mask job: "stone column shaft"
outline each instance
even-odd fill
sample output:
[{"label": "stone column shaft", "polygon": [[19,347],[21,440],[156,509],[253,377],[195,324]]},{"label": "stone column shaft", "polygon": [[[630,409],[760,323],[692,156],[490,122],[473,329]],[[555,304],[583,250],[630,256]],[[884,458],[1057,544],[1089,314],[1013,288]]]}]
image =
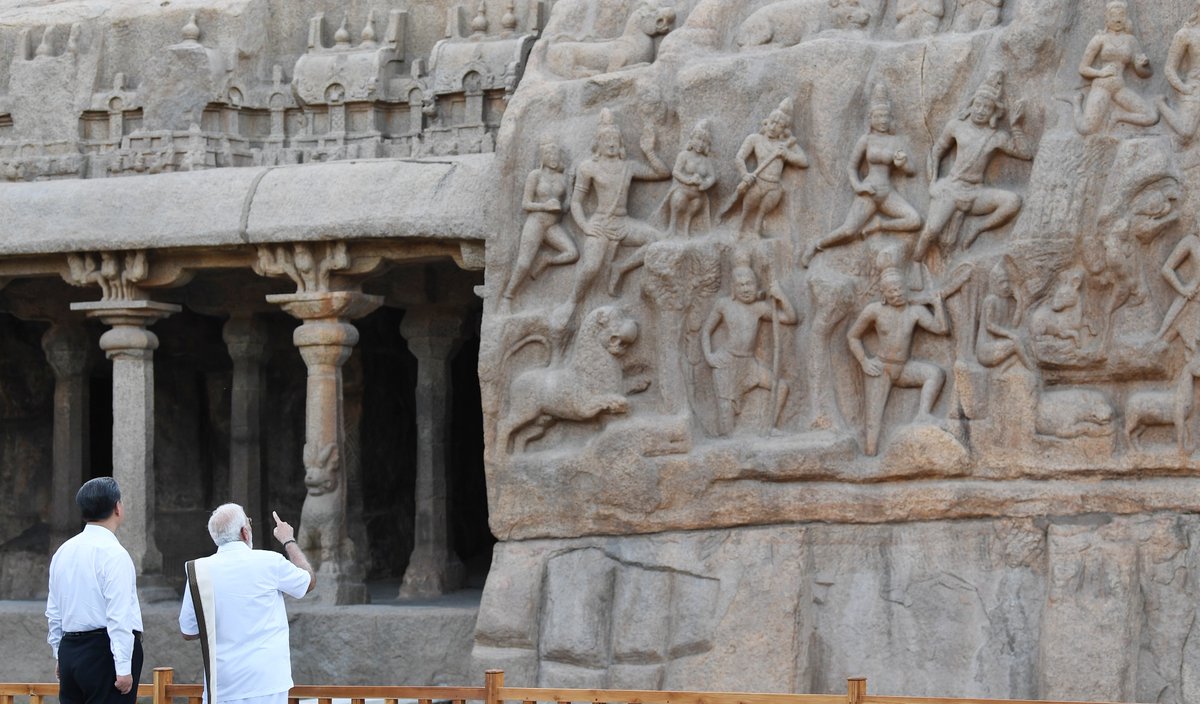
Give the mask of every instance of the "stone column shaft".
[{"label": "stone column shaft", "polygon": [[51,550],[55,550],[78,530],[79,519],[74,500],[75,494],[83,482],[88,459],[89,439],[89,390],[88,369],[90,340],[82,325],[56,323],[43,335],[42,346],[55,377],[53,435],[53,465],[50,514]]},{"label": "stone column shaft", "polygon": [[417,441],[417,474],[415,488],[414,548],[400,590],[401,598],[427,597],[450,592],[460,587],[463,580],[463,565],[451,547],[448,514],[449,491],[447,453],[451,420],[451,359],[463,341],[462,326],[464,314],[453,311],[429,311],[413,310],[406,315],[400,329],[418,362],[418,373],[416,393]]},{"label": "stone column shaft", "polygon": [[243,506],[257,528],[253,535],[257,547],[265,547],[269,530],[262,504],[261,424],[262,370],[266,345],[266,333],[251,314],[232,316],[223,326],[223,337],[233,363],[233,374],[231,394],[230,483],[230,499]]},{"label": "stone column shaft", "polygon": [[154,375],[153,352],[158,346],[158,338],[146,327],[180,310],[180,306],[141,300],[72,303],[72,310],[80,310],[112,327],[100,338],[100,345],[113,364],[113,475],[120,486],[126,517],[119,531],[121,542],[131,555],[143,589],[161,587],[162,560],[154,535],[156,513],[154,459]]}]

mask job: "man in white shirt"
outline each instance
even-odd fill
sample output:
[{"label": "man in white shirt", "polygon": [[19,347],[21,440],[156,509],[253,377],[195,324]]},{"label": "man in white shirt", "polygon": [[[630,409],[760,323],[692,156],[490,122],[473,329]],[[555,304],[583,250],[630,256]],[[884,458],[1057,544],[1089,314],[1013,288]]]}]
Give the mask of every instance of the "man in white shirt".
[{"label": "man in white shirt", "polygon": [[189,585],[185,590],[179,621],[181,633],[186,640],[201,639],[205,665],[205,700],[210,704],[286,704],[287,692],[292,687],[288,624],[283,595],[301,598],[315,587],[316,576],[294,537],[294,529],[272,512],[276,525],[272,534],[282,545],[288,559],[273,551],[252,549],[252,525],[241,506],[231,503],[218,507],[211,516],[207,528],[218,550],[214,555],[187,563]]},{"label": "man in white shirt", "polygon": [[131,704],[135,702],[143,661],[141,642],[142,620],[136,588],[136,575],[133,561],[114,535],[126,516],[119,487],[112,477],[101,477],[86,482],[77,493],[76,501],[87,524],[81,533],[65,542],[56,552],[50,564],[47,606],[48,639],[57,661],[56,670],[60,685],[59,700],[63,704]]}]

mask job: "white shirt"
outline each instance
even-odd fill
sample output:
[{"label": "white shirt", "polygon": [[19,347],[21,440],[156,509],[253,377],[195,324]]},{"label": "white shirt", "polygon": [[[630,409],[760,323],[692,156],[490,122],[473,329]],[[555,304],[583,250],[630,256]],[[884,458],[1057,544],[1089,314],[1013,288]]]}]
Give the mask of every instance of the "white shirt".
[{"label": "white shirt", "polygon": [[[209,566],[215,595],[217,627],[215,661],[219,675],[218,702],[285,692],[292,687],[288,622],[282,594],[300,598],[306,594],[311,579],[308,572],[294,565],[277,552],[251,549],[243,542],[234,540],[219,547]],[[179,620],[181,633],[190,635],[199,634],[199,629],[190,590],[185,588]]]},{"label": "white shirt", "polygon": [[59,647],[64,633],[89,631],[101,628],[107,628],[117,676],[131,675],[131,661],[134,641],[133,630],[141,631],[143,627],[136,587],[136,572],[131,558],[111,531],[101,525],[87,524],[82,532],[68,540],[57,550],[51,561],[49,573],[49,592],[47,601],[48,641],[57,660]]}]

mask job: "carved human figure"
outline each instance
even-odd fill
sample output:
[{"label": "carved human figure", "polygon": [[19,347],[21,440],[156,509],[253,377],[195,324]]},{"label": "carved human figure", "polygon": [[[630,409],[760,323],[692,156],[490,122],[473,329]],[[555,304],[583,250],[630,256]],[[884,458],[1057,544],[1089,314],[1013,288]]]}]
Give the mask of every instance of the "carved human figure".
[{"label": "carved human figure", "polygon": [[[640,147],[648,163],[644,163],[627,158],[621,133],[610,110],[604,107],[592,147],[593,156],[580,165],[573,190],[570,209],[573,218],[585,235],[580,262],[577,267],[572,299],[573,305],[582,301],[594,279],[606,262],[611,266],[608,294],[614,295],[621,276],[642,264],[643,258],[641,247],[657,238],[657,230],[650,225],[630,217],[627,208],[630,188],[634,180],[663,180],[670,177],[671,171],[654,152],[655,134],[649,125],[643,132]],[[618,264],[614,261],[618,248],[623,246],[639,248],[624,263]],[[589,216],[585,211],[584,203],[589,193],[595,193],[596,208]]]},{"label": "carved human figure", "polygon": [[673,238],[681,230],[684,237],[689,237],[691,225],[695,217],[703,211],[706,222],[711,226],[711,216],[708,192],[716,182],[716,169],[709,154],[712,138],[707,120],[702,120],[693,129],[685,149],[677,156],[672,173],[674,181],[660,209],[668,209],[668,232]]},{"label": "carved human figure", "polygon": [[1075,130],[1084,135],[1093,134],[1105,128],[1108,119],[1140,126],[1149,126],[1159,121],[1156,109],[1125,84],[1125,72],[1127,68],[1143,79],[1149,77],[1152,71],[1149,60],[1136,37],[1131,33],[1125,0],[1108,0],[1105,11],[1105,29],[1094,36],[1087,46],[1078,68],[1080,75],[1091,82],[1086,98],[1080,93],[1073,97]]},{"label": "carved human figure", "polygon": [[1015,299],[1008,272],[1004,262],[1000,260],[991,271],[988,294],[984,298],[976,341],[975,354],[978,362],[985,367],[1009,366],[1014,359],[1031,371],[1034,367],[1030,359],[1020,332]]},{"label": "carved human figure", "polygon": [[1157,99],[1157,107],[1163,120],[1185,143],[1191,140],[1200,126],[1200,2],[1195,12],[1175,34],[1170,46],[1164,68],[1165,77],[1169,85],[1177,92],[1180,103],[1177,109],[1171,109],[1164,96]]},{"label": "carved human figure", "polygon": [[1073,347],[1079,347],[1083,342],[1081,335],[1084,325],[1082,317],[1081,292],[1084,278],[1082,270],[1075,267],[1058,275],[1058,282],[1048,303],[1036,309],[1031,316],[1029,325],[1030,333],[1035,337],[1056,345],[1055,340],[1072,342]]},{"label": "carved human figure", "polygon": [[[1159,329],[1159,336],[1169,342],[1178,335],[1187,349],[1194,352],[1200,339],[1200,305],[1195,300],[1200,293],[1200,236],[1190,232],[1178,242],[1164,262],[1160,270],[1161,274],[1177,295],[1165,314]],[[1192,273],[1190,281],[1185,281],[1180,274],[1180,267],[1189,262]]]},{"label": "carved human figure", "polygon": [[[540,166],[528,174],[523,195],[522,207],[528,213],[520,235],[515,263],[503,296],[511,300],[527,278],[536,279],[547,266],[571,264],[579,258],[577,246],[560,223],[568,192],[568,183],[562,151],[556,143],[547,139],[539,146]],[[557,252],[554,256],[538,258],[542,243],[548,244]]]},{"label": "carved human figure", "polygon": [[[876,455],[886,405],[892,387],[921,388],[918,418],[929,419],[945,379],[945,371],[932,363],[911,359],[912,340],[918,327],[937,335],[948,335],[949,327],[941,291],[919,302],[908,300],[904,275],[895,267],[887,267],[878,277],[883,300],[868,304],[849,329],[847,336],[851,352],[859,362],[865,375],[866,455]],[[873,356],[867,353],[862,339],[873,329],[877,338],[877,348]]]},{"label": "carved human figure", "polygon": [[[964,239],[963,246],[968,248],[979,234],[1004,226],[1017,214],[1021,206],[1021,196],[1009,191],[984,185],[984,177],[993,156],[998,152],[1023,160],[1032,160],[1035,148],[1022,130],[1023,114],[1019,104],[1010,120],[1011,133],[999,126],[1005,112],[1002,100],[1004,73],[995,70],[976,90],[971,102],[959,116],[946,125],[933,149],[929,165],[931,201],[925,227],[918,239],[913,258],[921,261],[936,238],[944,251],[955,244],[965,216],[988,216]],[[941,162],[953,146],[956,150],[954,162],[946,176],[938,177]]]},{"label": "carved human figure", "polygon": [[[736,165],[742,179],[737,189],[734,199],[721,215],[726,213],[741,199],[741,215],[739,231],[741,236],[753,235],[761,237],[764,219],[778,207],[783,197],[782,178],[785,167],[808,168],[808,159],[803,150],[799,148],[790,128],[793,120],[793,100],[787,97],[763,122],[760,132],[747,136],[736,154]],[[752,171],[749,161],[752,156],[755,164]]]},{"label": "carved human figure", "polygon": [[[877,84],[874,90],[870,110],[870,131],[858,140],[851,158],[848,170],[851,185],[856,195],[843,224],[831,233],[809,244],[801,258],[801,264],[806,267],[818,251],[851,241],[858,235],[866,236],[881,231],[907,232],[917,230],[921,225],[920,215],[891,184],[893,171],[910,176],[916,173],[908,158],[908,149],[904,140],[894,134],[891,106],[883,84]],[[866,175],[860,179],[860,169],[865,166]]]},{"label": "carved human figure", "polygon": [[991,28],[999,24],[1003,0],[958,0],[952,29],[956,32],[969,32]]},{"label": "carved human figure", "polygon": [[945,12],[944,0],[898,0],[896,7],[896,38],[906,40],[931,36],[936,33]]},{"label": "carved human figure", "polygon": [[[796,311],[776,282],[771,283],[767,300],[761,299],[756,275],[747,260],[734,265],[730,298],[718,300],[702,328],[701,341],[705,359],[713,371],[718,401],[718,431],[721,436],[733,432],[737,416],[741,414],[743,398],[749,393],[758,388],[772,391],[774,406],[768,409],[770,429],[776,427],[790,389],[776,369],[769,368],[758,360],[755,353],[758,343],[761,324],[764,320],[792,326],[798,322]],[[723,349],[713,349],[712,335],[723,325],[726,331],[727,342]]]}]

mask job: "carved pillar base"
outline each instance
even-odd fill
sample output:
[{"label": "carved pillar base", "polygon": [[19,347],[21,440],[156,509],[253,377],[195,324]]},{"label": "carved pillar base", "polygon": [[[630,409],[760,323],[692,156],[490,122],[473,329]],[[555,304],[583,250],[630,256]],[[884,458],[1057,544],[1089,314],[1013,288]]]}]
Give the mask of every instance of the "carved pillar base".
[{"label": "carved pillar base", "polygon": [[268,302],[279,305],[287,312],[304,322],[294,332],[293,340],[305,362],[308,371],[304,460],[307,495],[303,506],[297,539],[318,572],[318,583],[313,595],[318,603],[344,604],[365,602],[367,598],[363,570],[347,531],[347,494],[342,367],[358,340],[358,331],[347,321],[366,315],[382,304],[382,298],[355,292],[310,292],[267,296]]},{"label": "carved pillar base", "polygon": [[181,306],[141,300],[72,303],[72,310],[81,311],[111,327],[100,339],[100,345],[113,365],[113,475],[120,486],[126,518],[118,533],[122,543],[132,557],[139,579],[139,594],[144,601],[151,602],[178,598],[163,580],[162,558],[156,544],[155,533],[156,509],[154,463],[154,437],[155,429],[153,352],[158,346],[158,338],[146,328],[161,319],[181,310]]}]

